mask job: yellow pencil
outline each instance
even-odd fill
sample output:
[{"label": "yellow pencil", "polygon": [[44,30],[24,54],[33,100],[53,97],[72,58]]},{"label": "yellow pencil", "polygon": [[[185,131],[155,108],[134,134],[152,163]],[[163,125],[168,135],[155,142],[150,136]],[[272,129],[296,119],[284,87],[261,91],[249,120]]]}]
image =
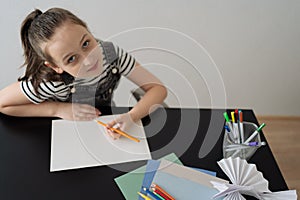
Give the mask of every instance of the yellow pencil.
[{"label": "yellow pencil", "polygon": [[146,200],[150,200],[152,199],[147,196],[139,192],[138,193],[139,195]]},{"label": "yellow pencil", "polygon": [[[130,139],[137,142],[140,142],[140,140],[122,131],[118,129],[114,128],[108,128],[111,130],[116,132],[121,135]],[[96,120],[97,123],[104,126],[104,127],[108,127],[106,126],[108,125],[98,120]]]}]

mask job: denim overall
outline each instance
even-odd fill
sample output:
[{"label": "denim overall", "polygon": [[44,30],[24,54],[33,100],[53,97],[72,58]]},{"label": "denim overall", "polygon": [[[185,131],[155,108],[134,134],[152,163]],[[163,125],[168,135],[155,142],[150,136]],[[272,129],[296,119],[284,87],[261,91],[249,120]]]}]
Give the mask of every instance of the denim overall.
[{"label": "denim overall", "polygon": [[[120,79],[121,75],[120,75],[118,67],[116,66],[118,57],[116,53],[115,49],[112,43],[104,41],[99,41],[102,45],[105,57],[109,65],[106,69],[107,73],[106,81],[101,84],[100,85],[100,81],[92,85],[75,85],[70,88],[70,94],[67,100],[67,102],[86,104],[96,107],[107,106],[113,106],[112,98],[114,89],[116,88]],[[67,85],[73,84],[74,77],[69,74],[64,72],[62,75],[63,82]]]}]

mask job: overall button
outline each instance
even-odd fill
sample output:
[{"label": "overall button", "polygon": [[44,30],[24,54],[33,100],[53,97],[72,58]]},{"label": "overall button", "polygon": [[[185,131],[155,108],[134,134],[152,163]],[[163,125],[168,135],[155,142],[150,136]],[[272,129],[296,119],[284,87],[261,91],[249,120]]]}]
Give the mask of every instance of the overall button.
[{"label": "overall button", "polygon": [[116,74],[118,70],[115,68],[113,68],[112,71],[113,74]]},{"label": "overall button", "polygon": [[76,92],[76,88],[74,87],[72,87],[70,92],[73,93],[75,93]]},{"label": "overall button", "polygon": [[110,93],[112,93],[112,89],[110,87],[109,92]]}]

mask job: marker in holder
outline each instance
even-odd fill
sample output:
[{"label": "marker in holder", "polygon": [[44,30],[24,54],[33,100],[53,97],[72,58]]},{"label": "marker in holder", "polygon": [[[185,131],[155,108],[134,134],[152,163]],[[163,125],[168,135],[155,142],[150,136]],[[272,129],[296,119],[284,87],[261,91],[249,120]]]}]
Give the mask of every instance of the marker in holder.
[{"label": "marker in holder", "polygon": [[[256,134],[255,137],[250,137],[258,128],[259,127],[255,124],[250,122],[246,122],[244,121],[241,126],[243,126],[243,138],[248,139],[246,138],[250,138],[252,140],[242,143],[237,140],[233,140],[234,133],[238,132],[238,130],[231,130],[227,128],[225,128],[225,133],[223,143],[223,154],[224,158],[233,157],[233,158],[238,157],[248,160],[256,151],[259,147],[264,145],[266,144],[265,142],[261,142],[260,134]],[[225,126],[229,127],[231,122],[226,122]],[[233,126],[232,126],[233,129],[238,128]]]}]

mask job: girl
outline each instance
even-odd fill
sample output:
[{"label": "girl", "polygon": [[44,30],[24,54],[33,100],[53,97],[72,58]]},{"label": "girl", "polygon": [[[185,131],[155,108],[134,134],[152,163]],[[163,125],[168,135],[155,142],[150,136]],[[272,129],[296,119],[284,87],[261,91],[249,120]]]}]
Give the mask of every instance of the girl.
[{"label": "girl", "polygon": [[[21,29],[21,37],[25,60],[24,65],[26,66],[25,75],[18,80],[18,82],[12,84],[0,91],[0,111],[5,114],[15,116],[44,116],[57,117],[68,120],[93,120],[102,113],[96,107],[112,105],[112,94],[118,83],[121,75],[127,78],[140,87],[146,92],[143,98],[128,112],[121,115],[116,119],[108,123],[108,128],[118,124],[123,131],[134,122],[146,116],[155,106],[160,104],[165,98],[167,94],[166,88],[163,85],[156,77],[145,69],[129,54],[123,50],[109,42],[102,41],[95,39],[83,21],[69,11],[59,8],[52,8],[43,13],[37,9],[29,14],[23,22]],[[113,138],[118,138],[119,135],[106,129]]]}]

